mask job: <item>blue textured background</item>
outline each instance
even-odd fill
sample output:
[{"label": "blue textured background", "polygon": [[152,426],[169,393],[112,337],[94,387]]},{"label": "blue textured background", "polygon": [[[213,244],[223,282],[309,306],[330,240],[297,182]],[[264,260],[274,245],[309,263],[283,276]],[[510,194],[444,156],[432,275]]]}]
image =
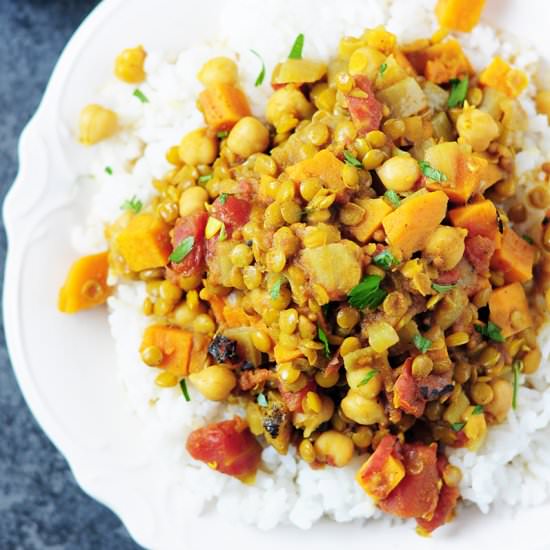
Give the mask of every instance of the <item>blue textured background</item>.
[{"label": "blue textured background", "polygon": [[[30,413],[17,386],[9,360],[2,329],[0,333],[0,550],[68,549],[91,550],[122,550],[139,548],[130,539],[125,529],[111,512],[91,499],[79,489],[64,459],[48,440]],[[0,0],[0,191],[3,199],[17,172],[17,141],[22,129],[37,107],[50,74],[63,47],[82,20],[99,1],[92,0]],[[5,257],[6,242],[3,226],[0,234],[1,274]]]}]

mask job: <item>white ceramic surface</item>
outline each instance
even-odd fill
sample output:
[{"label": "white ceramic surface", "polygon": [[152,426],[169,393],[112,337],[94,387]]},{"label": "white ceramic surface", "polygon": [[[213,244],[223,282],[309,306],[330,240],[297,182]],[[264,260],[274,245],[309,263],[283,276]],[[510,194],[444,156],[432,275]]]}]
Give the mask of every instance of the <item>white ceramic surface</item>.
[{"label": "white ceramic surface", "polygon": [[[56,311],[56,296],[67,266],[77,254],[69,245],[68,230],[84,213],[85,203],[75,192],[75,175],[86,162],[88,153],[74,141],[74,125],[80,106],[91,100],[95,91],[110,72],[114,55],[129,44],[138,43],[175,52],[209,31],[209,14],[214,13],[223,0],[204,0],[200,3],[187,0],[104,0],[73,36],[58,63],[38,111],[23,132],[20,143],[20,171],[3,207],[9,242],[4,295],[4,315],[7,340],[15,372],[29,406],[47,434],[67,458],[79,483],[87,493],[115,510],[136,540],[147,548],[192,550],[220,547],[247,549],[313,548],[327,550],[344,543],[349,550],[369,548],[416,549],[465,549],[489,548],[533,550],[550,549],[549,506],[523,511],[515,517],[496,514],[485,516],[469,510],[430,540],[422,539],[403,526],[390,529],[374,524],[367,529],[324,522],[308,532],[288,527],[265,533],[243,526],[228,523],[212,513],[194,521],[171,513],[178,496],[170,487],[170,481],[154,464],[154,451],[144,440],[137,419],[129,412],[114,373],[114,352],[104,312],[94,311],[66,317]],[[550,45],[547,32],[550,8],[548,0],[489,0],[484,18],[499,27],[526,34],[550,60]],[[280,0],[288,3],[291,15],[291,0]]]}]

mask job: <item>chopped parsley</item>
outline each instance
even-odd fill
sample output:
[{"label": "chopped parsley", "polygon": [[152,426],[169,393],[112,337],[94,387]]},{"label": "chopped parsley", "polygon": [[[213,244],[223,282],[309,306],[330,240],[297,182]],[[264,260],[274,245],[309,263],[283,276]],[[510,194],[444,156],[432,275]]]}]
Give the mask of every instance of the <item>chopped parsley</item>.
[{"label": "chopped parsley", "polygon": [[483,406],[481,405],[476,405],[473,410],[471,414],[474,415],[478,415],[483,414],[484,410]]},{"label": "chopped parsley", "polygon": [[195,240],[193,236],[188,236],[181,241],[176,247],[171,254],[169,260],[174,263],[181,263],[185,258],[189,254],[193,248]]},{"label": "chopped parsley", "polygon": [[[261,64],[261,69],[256,79],[255,83],[255,87],[256,87],[260,86],[263,82],[265,78],[266,70],[265,64],[262,57],[261,56],[258,52],[252,49],[250,51],[260,60]],[[226,135],[228,134],[227,132]]]},{"label": "chopped parsley", "polygon": [[363,165],[354,155],[347,151],[344,151],[344,157],[345,163],[356,168],[363,168]]},{"label": "chopped parsley", "polygon": [[141,210],[143,206],[143,203],[134,195],[131,199],[124,201],[121,206],[121,209],[131,211],[136,214],[138,214]]},{"label": "chopped parsley", "polygon": [[354,307],[358,309],[363,309],[367,307],[370,309],[376,309],[384,300],[387,295],[386,291],[380,288],[382,277],[375,275],[368,275],[357,285],[352,289],[348,295],[348,302]]},{"label": "chopped parsley", "polygon": [[448,107],[453,108],[458,106],[462,106],[466,98],[468,90],[469,80],[467,76],[463,79],[453,79],[450,81],[451,85],[451,89],[450,94],[448,100]]},{"label": "chopped parsley", "polygon": [[221,132],[217,132],[216,136],[220,139],[222,139],[226,138],[229,134],[229,132],[227,131],[219,131]]},{"label": "chopped parsley", "polygon": [[285,277],[281,276],[275,282],[272,287],[270,291],[270,296],[272,300],[276,300],[280,295],[281,287],[284,281]]},{"label": "chopped parsley", "polygon": [[419,161],[420,168],[423,174],[427,177],[431,179],[440,183],[447,181],[448,177],[440,171],[432,167],[428,162],[424,161]]},{"label": "chopped parsley", "polygon": [[300,33],[296,38],[294,43],[288,56],[289,59],[302,59],[302,53],[305,39],[304,34]]},{"label": "chopped parsley", "polygon": [[523,234],[522,237],[528,244],[533,245],[535,243],[532,237],[526,234]]},{"label": "chopped parsley", "polygon": [[213,178],[213,175],[211,174],[207,174],[200,176],[198,179],[198,183],[201,184],[207,183],[209,181]]},{"label": "chopped parsley", "polygon": [[149,100],[142,91],[137,88],[136,88],[133,93],[133,96],[137,98],[143,103],[147,103],[150,101]]},{"label": "chopped parsley", "polygon": [[105,167],[105,171],[108,175],[112,175],[113,173],[113,171],[112,167],[108,166]]},{"label": "chopped parsley", "polygon": [[180,382],[179,384],[185,401],[190,402],[191,400],[188,390],[185,378],[183,378]]},{"label": "chopped parsley", "polygon": [[522,361],[516,360],[513,364],[513,387],[512,408],[515,410],[517,407],[517,399],[519,387],[519,379],[520,373],[523,367]]},{"label": "chopped parsley", "polygon": [[384,63],[380,65],[379,72],[381,76],[383,76],[388,67],[387,63]]},{"label": "chopped parsley", "polygon": [[268,406],[268,402],[266,397],[263,393],[259,393],[257,397],[257,401],[258,405],[262,407],[266,407]]},{"label": "chopped parsley", "polygon": [[384,251],[380,253],[373,257],[373,263],[377,266],[387,270],[399,264],[399,260],[388,250],[384,250]]},{"label": "chopped parsley", "polygon": [[426,353],[431,347],[432,345],[432,341],[427,338],[426,338],[419,334],[415,334],[412,340],[414,342],[413,343],[418,350],[422,353]]},{"label": "chopped parsley", "polygon": [[486,326],[478,324],[474,325],[475,330],[486,339],[499,343],[505,342],[501,332],[501,328],[493,322],[489,321]]},{"label": "chopped parsley", "polygon": [[325,356],[328,358],[330,357],[330,347],[327,335],[326,334],[323,329],[319,326],[318,327],[318,336],[319,340],[323,343]]},{"label": "chopped parsley", "polygon": [[222,192],[219,197],[219,202],[221,205],[225,205],[226,202],[228,197],[228,193]]},{"label": "chopped parsley", "polygon": [[378,374],[378,370],[374,369],[370,371],[365,375],[365,377],[357,384],[357,388],[358,387],[368,384],[368,382]]},{"label": "chopped parsley", "polygon": [[396,208],[400,207],[401,201],[401,200],[399,196],[396,191],[392,190],[389,190],[384,193],[384,197]]},{"label": "chopped parsley", "polygon": [[453,289],[457,285],[453,284],[444,284],[432,283],[432,289],[439,293],[445,293]]},{"label": "chopped parsley", "polygon": [[465,424],[465,422],[458,422],[454,423],[451,423],[451,427],[453,431],[458,432],[464,428]]}]

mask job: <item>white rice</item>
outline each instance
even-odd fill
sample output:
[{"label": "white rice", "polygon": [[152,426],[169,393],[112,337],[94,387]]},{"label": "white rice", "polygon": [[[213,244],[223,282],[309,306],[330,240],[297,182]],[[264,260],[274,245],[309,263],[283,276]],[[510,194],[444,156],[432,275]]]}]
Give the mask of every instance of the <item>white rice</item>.
[{"label": "white rice", "polygon": [[[86,225],[75,230],[74,243],[82,253],[104,248],[103,225],[118,216],[121,202],[135,195],[145,202],[153,195],[151,179],[161,177],[170,168],[163,154],[187,132],[204,124],[194,102],[201,87],[195,76],[202,63],[214,55],[227,55],[239,61],[241,83],[250,99],[255,115],[262,116],[270,88],[267,80],[261,88],[253,87],[260,65],[249,49],[260,51],[269,70],[285,55],[299,31],[306,35],[305,55],[326,60],[333,55],[341,35],[358,34],[365,28],[384,24],[403,42],[430,35],[436,28],[433,12],[434,0],[347,0],[343,9],[331,0],[303,0],[296,2],[277,0],[241,0],[228,3],[226,10],[219,14],[218,40],[194,46],[168,61],[161,52],[149,51],[146,63],[147,80],[140,88],[150,101],[144,105],[131,95],[134,88],[111,79],[98,93],[97,101],[117,111],[126,130],[96,148],[98,154],[90,171],[97,189]],[[142,283],[120,284],[109,303],[111,329],[117,348],[119,378],[127,389],[129,405],[142,421],[144,430],[154,439],[159,463],[171,476],[182,508],[197,515],[213,506],[226,516],[268,529],[286,521],[305,529],[325,515],[340,522],[378,518],[382,515],[353,479],[360,460],[342,469],[327,468],[316,471],[297,459],[293,450],[281,457],[270,447],[263,452],[264,469],[253,486],[246,486],[191,459],[184,451],[184,441],[191,430],[214,420],[233,416],[237,408],[206,401],[190,387],[191,403],[185,403],[178,389],[158,389],[154,383],[155,371],[144,366],[138,353],[142,332],[149,320],[139,311],[146,293]],[[450,458],[464,473],[460,488],[465,502],[475,504],[485,513],[494,505],[531,506],[545,502],[550,494],[550,392],[546,391],[550,383],[550,331],[546,331],[540,338],[545,363],[531,379],[532,389],[520,388],[518,411],[510,413],[507,423],[491,429],[485,446],[476,454],[463,449],[451,451]],[[460,37],[475,68],[480,70],[498,53],[533,76],[537,68],[537,55],[532,49],[519,49],[518,44],[485,25],[479,25],[471,34]],[[517,157],[517,170],[528,184],[533,170],[550,157],[550,130],[545,116],[537,115],[533,101],[534,87],[532,83],[520,100],[530,119],[524,149]],[[113,167],[113,176],[105,174],[105,166]]]}]

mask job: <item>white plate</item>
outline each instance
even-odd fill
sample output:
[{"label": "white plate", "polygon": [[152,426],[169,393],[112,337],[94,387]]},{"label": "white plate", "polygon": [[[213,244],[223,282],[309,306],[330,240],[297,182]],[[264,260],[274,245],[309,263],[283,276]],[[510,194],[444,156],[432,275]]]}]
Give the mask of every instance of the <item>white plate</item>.
[{"label": "white plate", "polygon": [[[417,549],[493,548],[526,550],[550,548],[548,521],[550,506],[523,511],[515,518],[466,512],[430,540],[422,539],[407,527],[388,528],[376,523],[367,528],[323,522],[307,533],[296,528],[279,528],[267,533],[229,523],[212,514],[197,520],[174,516],[173,510],[177,497],[166,478],[152,464],[154,452],[143,439],[138,422],[125,406],[124,395],[115,378],[114,352],[104,312],[94,311],[74,316],[62,316],[56,309],[57,293],[67,267],[77,254],[69,247],[69,230],[83,214],[85,206],[74,199],[74,179],[87,154],[76,144],[72,132],[80,106],[93,99],[93,93],[110,72],[114,55],[129,44],[139,43],[176,52],[208,32],[210,14],[215,13],[222,0],[204,0],[200,2],[169,0],[105,0],[82,25],[61,56],[39,109],[20,137],[20,173],[3,206],[9,242],[4,295],[4,314],[7,339],[14,369],[28,404],[44,430],[68,460],[82,489],[117,512],[135,539],[145,547],[160,549],[230,547],[272,549],[313,547],[317,550],[332,549],[344,540],[348,550],[382,547]],[[547,0],[489,0],[485,19],[502,28],[526,35],[550,59],[547,23],[550,18]]]}]

